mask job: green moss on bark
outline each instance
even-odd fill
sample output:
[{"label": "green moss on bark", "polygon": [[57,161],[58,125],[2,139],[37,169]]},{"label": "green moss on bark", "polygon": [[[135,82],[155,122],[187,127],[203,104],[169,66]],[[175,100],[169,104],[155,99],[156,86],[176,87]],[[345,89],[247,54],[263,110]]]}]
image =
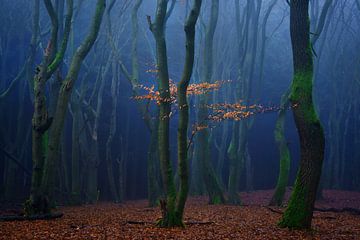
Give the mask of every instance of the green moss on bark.
[{"label": "green moss on bark", "polygon": [[299,71],[294,74],[294,77],[291,90],[290,99],[294,106],[292,107],[299,108],[303,115],[303,116],[307,122],[318,122],[318,117],[312,103],[313,101],[312,97],[313,85],[313,75],[312,71]]},{"label": "green moss on bark", "polygon": [[276,124],[275,130],[274,132],[275,140],[278,146],[280,157],[280,161],[279,174],[277,183],[274,194],[269,204],[273,206],[279,206],[282,204],[286,190],[286,187],[288,183],[288,179],[290,167],[290,162],[291,160],[289,148],[288,148],[285,136],[285,122],[286,112],[289,105],[289,95],[290,91],[288,90],[283,96],[281,100],[281,108]]},{"label": "green moss on bark", "polygon": [[309,204],[307,204],[305,199],[306,199],[305,195],[307,194],[307,190],[301,187],[298,183],[298,178],[295,183],[295,187],[294,191],[291,196],[288,207],[284,213],[282,218],[278,224],[279,227],[287,227],[293,229],[303,229],[305,225],[306,227],[307,225],[307,220],[309,217],[309,210],[305,207]]}]

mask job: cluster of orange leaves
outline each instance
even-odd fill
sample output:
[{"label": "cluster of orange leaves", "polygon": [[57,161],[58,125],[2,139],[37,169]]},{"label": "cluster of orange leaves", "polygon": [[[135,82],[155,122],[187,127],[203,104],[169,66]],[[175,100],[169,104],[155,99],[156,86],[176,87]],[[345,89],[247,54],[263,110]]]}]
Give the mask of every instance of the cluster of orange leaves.
[{"label": "cluster of orange leaves", "polygon": [[208,106],[213,112],[212,116],[211,114],[209,118],[209,119],[213,121],[218,122],[225,120],[232,120],[239,121],[250,117],[256,114],[258,114],[268,112],[275,112],[279,110],[279,107],[274,106],[266,107],[262,105],[258,104],[249,105],[245,104],[241,101],[240,102],[232,104],[228,103],[221,103],[208,105]]},{"label": "cluster of orange leaves", "polygon": [[[177,94],[177,86],[171,79],[170,81],[169,87],[170,93],[170,98],[162,98],[160,92],[157,90],[155,90],[155,86],[153,85],[150,87],[143,85],[139,85],[138,87],[146,92],[146,94],[144,95],[135,96],[134,99],[139,100],[148,100],[155,101],[158,105],[163,102],[167,102],[174,103],[176,102]],[[187,90],[187,94],[190,95],[199,95],[208,93],[214,91],[218,90],[223,84],[230,81],[231,80],[227,80],[225,81],[216,81],[213,83],[203,82],[205,83],[191,84],[189,85]]]},{"label": "cluster of orange leaves", "polygon": [[[222,103],[212,104],[207,106],[212,112],[208,119],[215,122],[220,122],[226,120],[232,120],[239,121],[250,117],[254,115],[269,112],[275,112],[281,109],[277,106],[270,106],[266,107],[262,105],[258,104],[251,104],[253,105],[246,104],[242,101],[235,103]],[[144,95],[135,96],[134,99],[139,100],[146,100],[155,101],[158,105],[164,102],[175,103],[177,98],[177,86],[174,81],[170,80],[169,88],[170,94],[170,98],[162,98],[160,92],[156,90],[154,84],[150,87],[143,85],[139,85],[138,87],[147,93]],[[222,81],[215,81],[214,83],[210,83],[206,82],[202,83],[191,84],[188,86],[187,93],[189,95],[198,95],[205,94],[210,92],[219,90],[222,85],[231,81],[232,80],[224,80]],[[209,127],[206,125],[197,125],[193,131],[197,132]]]}]

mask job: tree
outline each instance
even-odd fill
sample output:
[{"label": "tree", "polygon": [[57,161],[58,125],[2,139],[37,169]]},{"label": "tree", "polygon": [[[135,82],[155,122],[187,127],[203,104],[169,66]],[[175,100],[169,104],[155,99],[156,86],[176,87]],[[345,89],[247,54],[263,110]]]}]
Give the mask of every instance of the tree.
[{"label": "tree", "polygon": [[[113,36],[113,31],[115,30],[108,31],[108,39],[114,55],[119,65],[121,71],[132,87],[132,91],[135,98],[140,96],[139,88],[140,84],[139,62],[138,53],[139,30],[138,13],[140,8],[143,3],[143,0],[136,0],[131,11],[131,23],[132,27],[131,38],[131,71],[127,68],[122,59],[120,51],[121,47],[116,46]],[[151,137],[148,151],[147,162],[148,167],[147,171],[148,181],[148,200],[149,206],[155,206],[160,193],[158,186],[159,179],[157,159],[158,157],[157,139],[158,127],[159,122],[157,117],[152,118],[148,108],[148,101],[137,101],[137,108],[142,117],[146,126],[150,133]],[[172,4],[167,13],[167,18],[169,18],[176,2],[172,0]],[[127,1],[123,3],[126,5]]]},{"label": "tree", "polygon": [[67,75],[61,85],[57,103],[53,123],[51,129],[52,132],[49,139],[49,154],[47,160],[48,165],[44,172],[43,185],[45,188],[45,193],[51,196],[53,195],[54,177],[54,173],[56,165],[57,156],[59,155],[59,145],[67,111],[67,106],[72,93],[72,90],[76,80],[77,80],[81,65],[83,61],[91,49],[97,38],[101,24],[103,15],[105,8],[105,0],[98,0],[96,4],[96,11],[92,21],[90,31],[82,43],[77,49],[72,59]]},{"label": "tree", "polygon": [[[45,5],[52,22],[51,37],[42,62],[34,79],[34,87],[35,103],[33,119],[33,170],[32,186],[30,198],[26,203],[26,212],[28,215],[45,213],[49,213],[51,208],[50,203],[53,196],[56,165],[59,154],[59,147],[68,104],[74,84],[78,76],[82,62],[92,47],[97,37],[105,8],[105,4],[106,0],[98,0],[96,4],[96,11],[92,21],[90,31],[84,41],[78,48],[73,57],[66,77],[61,84],[57,103],[55,113],[53,118],[49,117],[46,105],[45,90],[45,86],[47,81],[57,69],[63,58],[66,50],[70,32],[73,9],[73,0],[67,0],[67,13],[64,30],[64,35],[60,50],[56,52],[58,29],[58,17],[51,0],[44,0]],[[51,133],[48,137],[47,132],[51,125]]]},{"label": "tree", "polygon": [[290,91],[288,90],[282,97],[280,110],[278,114],[278,119],[277,119],[274,133],[276,142],[278,146],[280,158],[279,173],[276,188],[271,200],[270,201],[269,205],[277,206],[281,206],[283,202],[284,196],[286,191],[286,187],[288,182],[290,167],[291,158],[289,149],[287,141],[285,135],[285,127],[286,113],[288,109],[289,105],[289,97]]},{"label": "tree", "polygon": [[194,0],[194,4],[192,9],[186,21],[184,29],[186,34],[186,51],[185,64],[183,72],[182,78],[178,85],[178,99],[179,115],[178,138],[178,163],[180,182],[180,191],[178,195],[177,209],[177,213],[182,220],[183,217],[183,212],[185,204],[189,189],[189,177],[188,154],[188,137],[187,137],[189,118],[189,105],[187,99],[187,91],[190,81],[193,70],[194,63],[195,47],[195,28],[196,24],[200,11],[202,0]]},{"label": "tree", "polygon": [[66,50],[68,39],[70,32],[71,22],[73,11],[73,0],[67,0],[67,14],[64,35],[60,51],[56,52],[59,25],[57,14],[51,1],[47,0],[43,0],[52,23],[51,32],[51,38],[44,54],[42,63],[37,68],[37,73],[34,78],[34,110],[32,122],[33,127],[32,140],[32,148],[33,170],[31,190],[30,198],[25,207],[26,213],[27,215],[42,213],[46,213],[50,211],[49,201],[43,189],[43,181],[45,169],[45,161],[47,153],[48,135],[48,130],[52,123],[53,118],[49,117],[46,104],[45,87],[48,80],[57,69],[64,56]]},{"label": "tree", "polygon": [[[252,89],[255,77],[254,73],[258,48],[258,30],[262,1],[253,1],[247,0],[242,20],[240,17],[240,10],[239,1],[235,2],[236,31],[238,40],[236,44],[236,52],[239,63],[237,67],[237,73],[235,97],[236,101],[245,101],[245,104],[249,104],[251,97]],[[249,191],[252,187],[252,172],[251,159],[248,151],[248,136],[252,123],[248,120],[238,122],[234,122],[231,141],[228,148],[228,156],[230,160],[229,170],[228,187],[229,196],[228,203],[233,204],[240,204],[240,199],[238,193],[241,174],[245,168],[246,187]],[[264,20],[266,24],[266,16]],[[271,7],[269,9],[271,12]]]},{"label": "tree", "polygon": [[[27,169],[28,161],[27,154],[30,149],[31,135],[31,125],[30,116],[25,113],[27,108],[31,106],[33,90],[31,86],[34,73],[34,63],[39,41],[40,0],[36,0],[28,3],[20,3],[22,4],[11,3],[13,9],[9,9],[10,6],[3,6],[4,10],[0,13],[2,17],[1,22],[5,29],[0,29],[2,33],[0,48],[2,49],[0,55],[0,74],[2,78],[0,85],[0,108],[8,114],[3,114],[0,119],[3,128],[0,133],[3,150],[7,149],[13,158],[4,156],[3,160],[4,168],[4,172],[1,171],[0,175],[4,175],[4,187],[2,193],[6,199],[14,199],[24,194],[27,186],[31,179],[31,175],[24,175],[22,170]],[[28,31],[32,31],[28,51],[23,51],[22,47],[18,46],[17,55],[17,61],[8,61],[9,57],[14,54],[11,46],[15,39],[20,38],[26,38]],[[6,79],[12,74],[11,69],[15,62],[21,61],[26,56],[19,71],[6,88],[2,90],[7,83]],[[31,11],[32,8],[32,20],[28,26],[19,16]],[[19,28],[23,25],[26,28]],[[18,96],[15,101],[14,96]],[[20,6],[22,10],[19,11]],[[15,109],[14,104],[17,106]]]},{"label": "tree", "polygon": [[314,107],[312,91],[313,89],[313,66],[312,51],[310,39],[309,0],[292,0],[290,6],[290,26],[292,45],[293,50],[294,72],[293,81],[291,87],[290,100],[293,107],[293,113],[300,140],[300,164],[293,192],[290,199],[289,204],[279,224],[280,227],[299,228],[310,228],[311,224],[315,200],[320,177],[324,153],[324,134],[321,124]]},{"label": "tree", "polygon": [[[204,129],[199,132],[196,138],[194,166],[194,171],[200,173],[201,178],[197,178],[197,182],[202,180],[204,184],[209,197],[209,204],[215,204],[224,203],[225,201],[224,195],[211,161],[210,146],[210,138],[209,129]],[[219,0],[211,0],[211,6],[209,24],[206,28],[204,44],[203,67],[201,77],[203,83],[208,82],[212,82],[213,72],[213,48],[214,36],[218,20],[219,12]],[[205,125],[207,124],[208,110],[207,106],[209,98],[206,94],[199,96],[197,118],[197,122]],[[196,185],[201,183],[192,181],[192,184]]]},{"label": "tree", "polygon": [[162,179],[166,196],[166,200],[161,200],[162,218],[158,224],[163,227],[183,226],[183,214],[189,186],[188,185],[187,142],[188,114],[188,104],[186,98],[187,89],[191,77],[194,61],[195,35],[195,27],[200,11],[202,0],[195,0],[191,11],[185,24],[186,42],[186,57],[183,75],[178,87],[179,99],[179,106],[180,114],[178,134],[178,155],[180,183],[180,190],[177,194],[170,158],[169,141],[169,126],[171,110],[171,99],[169,78],[167,56],[167,52],[165,36],[165,28],[167,13],[168,0],[158,0],[155,21],[153,24],[150,17],[148,17],[149,26],[154,36],[156,43],[156,52],[160,99],[159,103],[160,111],[159,119],[158,142],[160,162]]}]

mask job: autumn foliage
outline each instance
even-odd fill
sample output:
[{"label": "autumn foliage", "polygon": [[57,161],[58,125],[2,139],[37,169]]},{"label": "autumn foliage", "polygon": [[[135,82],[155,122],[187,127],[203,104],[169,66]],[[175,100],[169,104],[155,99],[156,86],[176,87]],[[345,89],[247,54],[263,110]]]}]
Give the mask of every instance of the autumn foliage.
[{"label": "autumn foliage", "polygon": [[[173,82],[175,81],[170,80],[170,95],[171,95],[170,99],[163,99],[160,97],[160,93],[159,91],[155,89],[155,85],[150,86],[150,87],[143,85],[138,85],[138,87],[146,92],[146,94],[133,97],[135,98],[133,99],[140,100],[148,100],[155,101],[158,105],[162,102],[167,102],[176,103],[177,95],[177,85]],[[231,81],[229,80],[225,81],[216,81],[213,83],[207,83],[207,82],[195,84],[190,84],[188,87],[187,91],[187,95],[198,95],[205,94],[210,92],[219,90],[221,86],[225,83]]]},{"label": "autumn foliage", "polygon": [[[207,105],[210,112],[208,119],[215,122],[220,122],[226,120],[230,120],[239,121],[250,117],[259,114],[269,112],[275,112],[280,110],[280,108],[276,106],[266,106],[259,104],[247,104],[243,101],[240,101],[236,103],[219,103]],[[141,89],[146,93],[143,95],[139,95],[134,97],[134,99],[139,100],[147,100],[156,102],[159,106],[160,103],[165,101],[176,104],[177,94],[177,86],[174,81],[170,80],[170,99],[162,99],[159,91],[155,89],[155,85],[150,86],[140,85],[137,87]],[[187,96],[193,96],[200,95],[210,93],[214,91],[218,91],[224,84],[232,82],[229,80],[223,80],[221,81],[216,81],[213,83],[203,82],[205,83],[200,83],[190,84],[187,90]],[[208,126],[200,123],[195,126],[194,131],[199,131],[203,129],[208,128]]]}]

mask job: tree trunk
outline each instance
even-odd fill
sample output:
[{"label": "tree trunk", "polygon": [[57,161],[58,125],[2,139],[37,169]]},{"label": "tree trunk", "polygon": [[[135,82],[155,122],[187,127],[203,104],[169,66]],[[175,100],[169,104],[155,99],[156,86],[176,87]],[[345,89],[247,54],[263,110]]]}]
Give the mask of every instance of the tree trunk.
[{"label": "tree trunk", "polygon": [[72,159],[71,166],[71,204],[76,205],[82,204],[81,203],[81,198],[80,165],[80,150],[79,137],[81,129],[81,113],[80,104],[78,99],[74,99],[72,106],[73,118],[72,123],[73,121],[72,130],[72,152],[71,161]]},{"label": "tree trunk", "polygon": [[[218,180],[214,169],[212,165],[210,149],[209,134],[209,129],[204,129],[197,133],[196,144],[197,144],[196,151],[195,155],[196,157],[195,161],[198,161],[198,165],[201,169],[202,179],[209,197],[209,204],[220,204],[225,202],[225,200],[221,186]],[[213,46],[214,36],[218,20],[219,10],[219,0],[212,0],[211,9],[211,13],[209,25],[206,30],[204,48],[204,71],[202,75],[202,82],[211,82],[213,74]],[[208,102],[208,96],[204,95],[200,95],[199,100],[197,118],[197,123],[207,125],[208,110],[207,106]]]},{"label": "tree trunk", "polygon": [[195,0],[193,7],[186,21],[184,29],[186,36],[186,50],[185,63],[181,80],[178,85],[178,104],[179,108],[178,143],[178,170],[180,181],[179,192],[177,198],[177,216],[182,223],[184,209],[189,189],[189,175],[188,152],[188,139],[189,111],[189,107],[187,99],[187,89],[192,75],[194,63],[195,51],[195,27],[200,11],[202,0]]},{"label": "tree trunk", "polygon": [[67,110],[67,106],[71,95],[74,84],[78,76],[82,62],[92,47],[98,35],[105,7],[105,0],[98,0],[97,2],[95,15],[94,15],[91,28],[89,33],[84,41],[77,50],[72,59],[67,76],[63,82],[60,91],[56,110],[53,121],[51,138],[49,140],[49,152],[42,182],[42,188],[44,193],[51,197],[53,196],[54,185],[55,179],[54,180],[56,163],[59,152],[59,146]]},{"label": "tree trunk", "polygon": [[284,127],[286,118],[286,113],[289,107],[289,97],[290,91],[288,90],[283,96],[281,102],[281,108],[279,112],[274,133],[276,142],[278,146],[280,158],[279,173],[276,188],[271,200],[269,204],[271,206],[281,206],[283,202],[289,175],[291,158],[290,153],[287,142],[285,136],[285,131]]},{"label": "tree trunk", "polygon": [[118,87],[117,70],[115,64],[116,63],[112,63],[113,67],[112,65],[113,70],[112,71],[113,75],[111,85],[111,95],[112,101],[110,121],[110,126],[109,135],[106,144],[106,163],[107,167],[108,181],[112,198],[115,202],[119,202],[119,195],[116,188],[114,176],[113,165],[113,160],[112,151],[111,149],[114,137],[115,137],[116,131],[117,125],[116,127],[117,117],[117,109]]},{"label": "tree trunk", "polygon": [[47,0],[43,0],[52,23],[51,34],[51,38],[45,52],[41,65],[37,67],[37,72],[34,78],[34,110],[32,122],[33,127],[32,148],[33,170],[32,182],[30,198],[25,204],[25,211],[27,215],[40,214],[46,214],[50,212],[49,197],[42,187],[44,181],[45,171],[48,161],[46,161],[48,146],[48,135],[47,131],[52,123],[52,118],[48,117],[48,112],[46,104],[45,87],[47,81],[57,69],[65,54],[71,24],[73,9],[73,0],[67,0],[67,15],[65,21],[65,31],[60,50],[56,52],[57,43],[58,29],[59,27],[57,14],[51,1]]},{"label": "tree trunk", "polygon": [[294,69],[294,76],[292,85],[290,98],[293,108],[294,119],[298,130],[300,141],[300,152],[301,150],[300,164],[293,192],[290,199],[289,204],[279,224],[280,227],[299,228],[310,228],[312,219],[315,199],[319,182],[324,154],[324,135],[322,127],[316,112],[314,108],[312,94],[313,86],[312,82],[313,78],[313,65],[309,26],[309,15],[308,10],[309,4],[309,0],[300,0],[298,1],[291,1],[290,22],[291,36],[293,49]]},{"label": "tree trunk", "polygon": [[[157,201],[160,194],[160,190],[158,186],[159,183],[158,178],[158,170],[157,172],[158,166],[157,161],[159,156],[158,155],[158,129],[159,121],[154,119],[151,123],[150,130],[151,128],[150,135],[150,143],[148,149],[147,164],[147,168],[148,190],[148,198],[149,206],[155,206]],[[158,114],[157,112],[157,116],[158,118]]]},{"label": "tree trunk", "polygon": [[233,123],[233,127],[232,136],[231,142],[228,148],[228,156],[230,160],[229,170],[228,185],[228,203],[234,205],[238,205],[241,203],[240,198],[238,193],[239,189],[240,176],[240,172],[243,165],[242,159],[239,159],[240,157],[237,149],[239,144],[240,136],[239,137],[240,125],[238,121]]},{"label": "tree trunk", "polygon": [[159,89],[161,100],[159,106],[160,109],[159,120],[158,139],[159,155],[162,179],[166,196],[166,200],[162,201],[162,205],[163,217],[160,223],[160,226],[167,227],[178,225],[178,220],[175,215],[176,188],[174,183],[172,167],[171,167],[169,139],[169,129],[171,106],[170,97],[169,78],[167,56],[167,50],[165,36],[166,14],[168,4],[168,0],[159,0],[157,4],[155,23],[151,23],[150,17],[148,17],[148,21],[156,42],[156,55],[158,74]]},{"label": "tree trunk", "polygon": [[160,226],[164,227],[183,226],[183,214],[189,187],[188,180],[187,147],[188,147],[187,138],[188,118],[189,116],[186,95],[188,85],[191,77],[194,60],[195,36],[195,26],[199,14],[202,0],[195,0],[192,10],[185,24],[186,42],[186,56],[184,69],[182,77],[178,87],[179,103],[179,108],[180,114],[179,118],[178,139],[178,156],[180,184],[180,189],[177,194],[174,180],[173,171],[170,160],[169,141],[169,128],[171,105],[167,59],[167,53],[165,37],[165,29],[166,21],[173,8],[175,1],[167,14],[167,10],[168,0],[159,0],[157,5],[156,19],[154,25],[151,21],[150,17],[148,17],[150,28],[154,35],[156,42],[156,50],[160,98],[161,96],[158,134],[159,154],[162,179],[166,196],[166,200],[161,200],[160,202],[162,213],[162,218],[159,222]]}]

